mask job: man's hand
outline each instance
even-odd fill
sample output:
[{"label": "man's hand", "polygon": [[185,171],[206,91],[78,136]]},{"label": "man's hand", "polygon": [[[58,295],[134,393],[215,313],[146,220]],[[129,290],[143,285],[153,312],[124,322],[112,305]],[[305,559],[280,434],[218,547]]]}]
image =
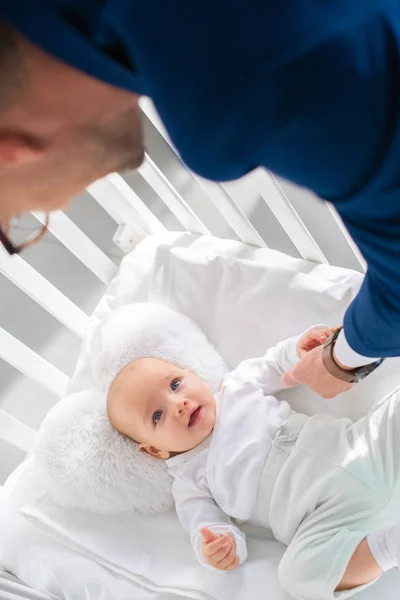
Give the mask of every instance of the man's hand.
[{"label": "man's hand", "polygon": [[230,571],[235,569],[239,566],[240,560],[236,552],[236,545],[233,534],[228,533],[223,535],[217,534],[206,528],[201,528],[202,542],[202,549],[203,555],[207,562],[213,567],[220,570]]},{"label": "man's hand", "polygon": [[[323,364],[322,358],[323,344],[332,332],[330,329],[315,329],[310,331],[301,338],[298,344],[297,351],[300,358],[299,362],[292,368],[285,373],[282,378],[282,382],[291,387],[301,384],[307,384],[314,391],[324,398],[329,399],[333,398],[337,395],[351,389],[352,385],[337,378],[330,374]],[[318,341],[318,336],[321,336],[320,341]]]}]

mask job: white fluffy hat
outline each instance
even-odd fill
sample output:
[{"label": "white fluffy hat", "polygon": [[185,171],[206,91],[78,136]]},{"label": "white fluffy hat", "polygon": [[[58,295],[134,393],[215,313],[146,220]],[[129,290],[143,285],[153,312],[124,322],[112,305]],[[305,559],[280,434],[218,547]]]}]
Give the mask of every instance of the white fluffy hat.
[{"label": "white fluffy hat", "polygon": [[147,357],[161,358],[187,369],[191,369],[207,382],[214,393],[218,390],[223,376],[227,370],[227,366],[203,333],[191,319],[160,305],[149,303],[138,303],[125,306],[112,313],[106,320],[102,322],[95,333],[93,341],[94,350],[93,365],[93,374],[97,389],[103,392],[107,392],[112,381],[119,371],[130,362],[138,358]]}]

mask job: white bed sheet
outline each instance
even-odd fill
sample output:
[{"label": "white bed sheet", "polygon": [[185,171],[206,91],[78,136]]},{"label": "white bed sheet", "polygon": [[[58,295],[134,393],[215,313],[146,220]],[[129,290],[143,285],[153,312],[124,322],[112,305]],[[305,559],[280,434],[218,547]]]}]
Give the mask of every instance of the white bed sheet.
[{"label": "white bed sheet", "polygon": [[[8,481],[0,498],[0,564],[31,586],[70,600],[109,598],[155,600],[175,600],[182,597],[197,600],[229,600],[243,598],[289,600],[278,584],[276,568],[284,548],[275,541],[269,540],[265,531],[249,529],[249,561],[234,573],[212,573],[198,565],[185,535],[172,512],[149,519],[125,516],[109,518],[58,509],[43,494],[33,460],[23,464]],[[130,302],[149,300],[165,304],[195,319],[232,368],[245,357],[263,354],[270,345],[317,322],[340,323],[345,310],[361,283],[361,276],[353,272],[291,258],[274,251],[251,248],[240,243],[184,234],[168,234],[161,237],[149,237],[124,259],[118,276],[96,309],[70,391],[79,391],[93,384],[88,362],[91,330],[100,318],[114,308]],[[305,387],[281,393],[296,409],[305,412],[329,412],[354,418],[364,414],[372,404],[394,389],[400,382],[399,360],[389,360],[374,374],[347,394],[333,401],[322,400]],[[360,600],[370,600],[380,595],[388,600],[397,600],[400,575],[391,572],[375,586],[360,595]]]}]

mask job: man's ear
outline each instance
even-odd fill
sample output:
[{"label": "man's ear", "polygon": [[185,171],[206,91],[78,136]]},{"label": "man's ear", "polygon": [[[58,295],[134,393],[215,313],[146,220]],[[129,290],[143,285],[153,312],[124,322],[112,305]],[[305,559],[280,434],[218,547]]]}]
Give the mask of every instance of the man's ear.
[{"label": "man's ear", "polygon": [[160,450],[153,446],[145,444],[139,444],[139,450],[147,453],[154,457],[166,460],[170,458],[170,453],[171,452],[167,451]]},{"label": "man's ear", "polygon": [[0,131],[0,163],[13,165],[24,164],[34,162],[42,157],[44,150],[32,140],[22,135],[16,134],[2,134]]}]

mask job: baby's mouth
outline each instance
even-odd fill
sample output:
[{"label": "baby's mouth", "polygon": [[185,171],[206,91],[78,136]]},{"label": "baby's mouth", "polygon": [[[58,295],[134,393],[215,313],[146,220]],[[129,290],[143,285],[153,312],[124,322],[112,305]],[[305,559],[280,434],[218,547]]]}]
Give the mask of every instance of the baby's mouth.
[{"label": "baby's mouth", "polygon": [[201,407],[199,406],[198,408],[193,411],[192,412],[190,415],[188,425],[188,427],[192,427],[195,425],[196,425],[200,418],[201,414]]}]

